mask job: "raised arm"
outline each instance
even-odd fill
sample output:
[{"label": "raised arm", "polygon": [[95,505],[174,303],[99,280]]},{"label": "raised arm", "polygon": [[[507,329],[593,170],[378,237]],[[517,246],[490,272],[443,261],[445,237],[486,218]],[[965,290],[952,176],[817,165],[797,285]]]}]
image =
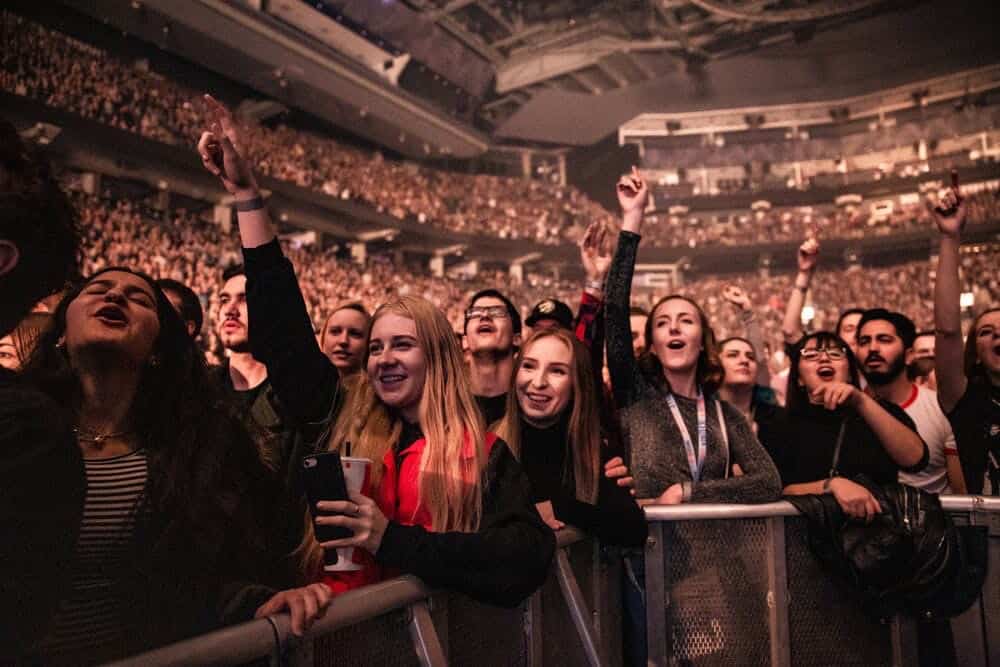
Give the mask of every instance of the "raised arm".
[{"label": "raised arm", "polygon": [[793,345],[801,339],[803,334],[801,318],[806,296],[817,264],[820,246],[817,239],[810,237],[800,245],[797,254],[798,272],[794,282],[793,290],[788,300],[782,327],[784,342],[788,345]]},{"label": "raised arm", "polygon": [[735,307],[740,314],[740,318],[744,326],[744,335],[751,345],[758,363],[758,368],[755,383],[764,387],[770,387],[770,372],[765,354],[764,339],[761,327],[748,295],[742,288],[734,285],[727,285],[723,291],[723,298]]},{"label": "raised arm", "polygon": [[934,293],[935,343],[935,367],[938,385],[938,400],[945,413],[950,414],[966,391],[967,381],[964,373],[960,302],[959,250],[961,243],[961,234],[966,218],[966,206],[955,184],[935,206],[928,200],[927,205],[937,225],[939,232],[939,254]]},{"label": "raised arm", "polygon": [[235,198],[247,280],[247,294],[251,350],[255,358],[266,365],[269,379],[277,394],[283,409],[292,419],[304,422],[318,422],[328,415],[339,387],[337,370],[319,348],[303,297],[290,262],[283,255],[251,167],[242,156],[239,129],[229,110],[207,94],[205,100],[209,121],[208,130],[203,133],[197,146],[205,168],[218,177],[226,190]]},{"label": "raised arm", "polygon": [[648,189],[637,169],[633,168],[632,176],[622,176],[617,185],[618,198],[623,212],[623,223],[616,250],[609,273],[606,296],[608,364],[616,404],[620,408],[628,407],[635,399],[642,380],[634,357],[629,316],[630,312],[630,293],[644,209],[648,198]]},{"label": "raised arm", "polygon": [[594,222],[589,226],[580,242],[581,260],[585,273],[585,282],[574,328],[577,339],[589,348],[590,352],[595,387],[602,387],[602,371],[604,363],[605,332],[603,311],[604,301],[604,287],[611,262],[611,242],[606,228],[601,222]]}]

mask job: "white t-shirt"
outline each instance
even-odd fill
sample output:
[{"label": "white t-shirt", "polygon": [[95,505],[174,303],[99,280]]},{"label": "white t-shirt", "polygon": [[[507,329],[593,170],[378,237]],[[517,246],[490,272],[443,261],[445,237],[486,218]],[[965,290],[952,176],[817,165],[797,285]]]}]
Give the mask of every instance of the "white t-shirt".
[{"label": "white t-shirt", "polygon": [[910,397],[900,406],[913,420],[921,437],[927,445],[929,452],[929,459],[927,467],[919,473],[899,472],[899,481],[932,493],[943,494],[951,493],[947,476],[946,459],[947,455],[957,455],[956,441],[950,423],[939,405],[936,392],[925,387],[919,387],[914,384]]}]

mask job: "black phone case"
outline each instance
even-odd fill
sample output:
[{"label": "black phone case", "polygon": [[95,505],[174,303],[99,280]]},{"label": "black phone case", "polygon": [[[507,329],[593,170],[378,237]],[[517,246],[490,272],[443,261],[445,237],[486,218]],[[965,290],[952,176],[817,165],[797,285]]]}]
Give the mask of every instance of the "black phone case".
[{"label": "black phone case", "polygon": [[[304,457],[302,461],[302,475],[311,515],[314,520],[325,513],[317,511],[316,504],[321,501],[349,500],[339,452],[330,452]],[[342,527],[317,525],[314,521],[314,528],[317,541],[322,542],[351,537],[354,533],[350,530]],[[337,564],[337,550],[325,550],[325,565]]]}]

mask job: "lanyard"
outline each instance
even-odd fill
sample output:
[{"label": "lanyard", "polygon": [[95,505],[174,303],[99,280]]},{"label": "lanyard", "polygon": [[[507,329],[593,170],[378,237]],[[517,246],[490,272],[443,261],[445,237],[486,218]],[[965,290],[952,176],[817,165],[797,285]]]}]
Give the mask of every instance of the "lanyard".
[{"label": "lanyard", "polygon": [[705,402],[703,395],[699,388],[697,396],[697,423],[698,445],[696,452],[688,429],[681,415],[673,394],[667,394],[667,402],[675,422],[681,434],[685,449],[693,482],[699,482],[707,451],[707,426]]}]

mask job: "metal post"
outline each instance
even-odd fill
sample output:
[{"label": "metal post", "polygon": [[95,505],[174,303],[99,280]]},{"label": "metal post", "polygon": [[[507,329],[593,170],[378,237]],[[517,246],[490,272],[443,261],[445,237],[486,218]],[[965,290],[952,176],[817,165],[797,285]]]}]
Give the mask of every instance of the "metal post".
[{"label": "metal post", "polygon": [[600,667],[601,661],[590,620],[590,612],[583,597],[581,590],[570,565],[565,549],[559,549],[557,553],[556,572],[560,588],[580,640],[589,665],[593,667]]},{"label": "metal post", "polygon": [[769,620],[771,663],[772,667],[787,667],[791,665],[786,551],[784,518],[780,517],[766,518],[769,558],[767,559]]},{"label": "metal post", "polygon": [[447,660],[439,640],[426,602],[421,601],[410,604],[409,611],[410,615],[409,630],[415,651],[422,667],[447,667]]},{"label": "metal post", "polygon": [[527,603],[524,614],[524,632],[526,636],[527,648],[527,667],[541,667],[543,663],[542,608],[541,589],[532,594]]},{"label": "metal post", "polygon": [[908,667],[918,664],[918,654],[916,620],[905,616],[897,615],[892,618],[891,625],[892,667]]},{"label": "metal post", "polygon": [[671,650],[668,646],[669,630],[667,626],[667,611],[668,597],[666,587],[666,546],[664,540],[664,522],[657,521],[649,523],[649,532],[645,552],[645,592],[647,651],[647,664],[666,667]]}]

